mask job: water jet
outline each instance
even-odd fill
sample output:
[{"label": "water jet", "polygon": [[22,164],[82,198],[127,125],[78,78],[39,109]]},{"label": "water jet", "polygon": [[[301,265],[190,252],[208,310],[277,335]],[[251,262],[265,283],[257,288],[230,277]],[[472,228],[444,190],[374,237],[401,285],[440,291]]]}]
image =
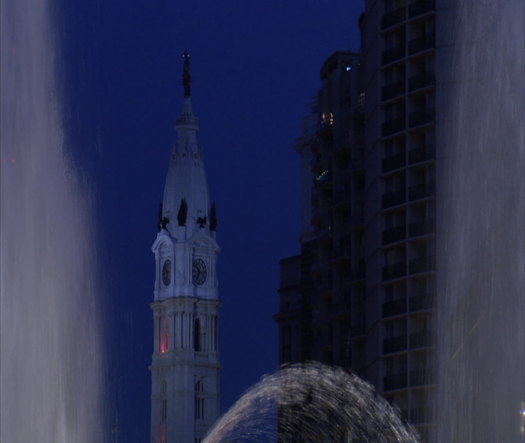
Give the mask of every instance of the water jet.
[{"label": "water jet", "polygon": [[3,2],[0,27],[2,62],[0,66],[1,127],[0,286],[0,441],[12,443],[62,443],[103,441],[101,331],[97,305],[98,288],[93,243],[93,229],[86,188],[79,181],[72,161],[65,146],[60,101],[60,86],[56,82],[58,63],[54,42],[56,38],[49,1],[13,0]]}]

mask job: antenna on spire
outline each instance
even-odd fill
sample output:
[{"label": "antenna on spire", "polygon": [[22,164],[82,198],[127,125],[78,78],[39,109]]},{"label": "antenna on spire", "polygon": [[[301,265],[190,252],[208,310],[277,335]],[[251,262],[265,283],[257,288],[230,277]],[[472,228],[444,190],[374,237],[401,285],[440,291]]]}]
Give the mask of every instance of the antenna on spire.
[{"label": "antenna on spire", "polygon": [[183,55],[184,60],[183,73],[183,75],[184,97],[190,97],[191,95],[191,86],[190,63],[190,56],[188,52],[185,52]]}]

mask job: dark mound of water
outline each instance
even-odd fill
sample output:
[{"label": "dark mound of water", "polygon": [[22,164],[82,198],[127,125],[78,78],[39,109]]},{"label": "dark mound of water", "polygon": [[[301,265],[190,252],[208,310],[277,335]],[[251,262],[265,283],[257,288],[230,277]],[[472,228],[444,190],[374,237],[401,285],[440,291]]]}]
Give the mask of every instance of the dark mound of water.
[{"label": "dark mound of water", "polygon": [[234,405],[218,422],[205,439],[205,443],[226,442],[358,442],[417,442],[416,433],[411,427],[403,423],[396,410],[374,391],[373,387],[356,376],[347,372],[340,368],[326,366],[319,363],[302,364],[286,366],[274,374],[266,376],[237,401]]}]

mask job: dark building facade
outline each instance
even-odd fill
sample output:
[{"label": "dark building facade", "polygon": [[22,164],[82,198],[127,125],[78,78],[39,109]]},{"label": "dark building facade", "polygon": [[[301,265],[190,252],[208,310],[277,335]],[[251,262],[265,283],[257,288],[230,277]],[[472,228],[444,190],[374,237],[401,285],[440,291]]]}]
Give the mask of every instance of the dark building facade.
[{"label": "dark building facade", "polygon": [[[364,237],[363,196],[364,192],[363,105],[359,87],[362,58],[360,54],[348,52],[335,52],[324,64],[321,70],[322,86],[312,104],[312,113],[304,119],[302,135],[296,141],[296,149],[301,157],[303,194],[302,215],[301,254],[281,261],[280,313],[276,316],[281,332],[281,362],[316,360],[345,366],[352,365],[352,354],[361,352],[358,338],[364,333],[364,313],[350,310],[351,303],[357,306],[364,301]],[[349,335],[356,339],[349,341]]]},{"label": "dark building facade", "polygon": [[312,113],[304,119],[301,137],[297,138],[296,149],[301,156],[303,189],[301,254],[281,260],[280,311],[275,317],[280,329],[280,363],[314,360],[345,367],[372,383],[381,394],[400,409],[402,417],[416,426],[424,442],[433,434],[435,308],[435,151],[435,6],[433,1],[365,1],[365,12],[360,21],[362,36],[361,53],[336,52],[327,59],[321,70],[321,87],[312,104]]},{"label": "dark building facade", "polygon": [[433,425],[435,338],[435,250],[436,216],[435,205],[436,187],[435,178],[436,128],[434,59],[435,55],[435,6],[433,1],[384,1],[366,3],[365,39],[368,43],[366,48],[365,69],[367,104],[366,112],[367,202],[366,212],[367,230],[367,310],[369,314],[367,332],[371,339],[367,341],[366,359],[367,377],[389,401],[398,406],[404,418],[417,426],[423,440],[431,438]]}]

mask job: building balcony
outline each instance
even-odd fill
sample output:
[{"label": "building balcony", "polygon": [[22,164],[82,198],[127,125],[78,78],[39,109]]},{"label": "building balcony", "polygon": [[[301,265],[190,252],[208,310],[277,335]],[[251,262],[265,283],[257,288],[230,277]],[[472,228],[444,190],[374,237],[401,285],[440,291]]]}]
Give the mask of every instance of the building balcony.
[{"label": "building balcony", "polygon": [[394,83],[384,86],[382,89],[382,100],[385,101],[405,93],[405,84],[404,80],[399,82]]},{"label": "building balcony", "polygon": [[333,345],[333,338],[327,335],[316,336],[314,346],[321,348],[331,348]]},{"label": "building balcony", "polygon": [[383,377],[383,389],[386,391],[407,388],[407,373],[405,372],[400,374],[390,375]]},{"label": "building balcony", "polygon": [[357,150],[353,152],[353,155],[349,165],[350,169],[354,170],[363,169],[364,167],[364,158],[363,151],[361,150]]},{"label": "building balcony", "polygon": [[333,205],[333,183],[331,180],[323,183],[320,187],[323,191],[323,193],[321,197],[321,203],[324,205]]},{"label": "building balcony", "polygon": [[362,266],[359,267],[351,272],[350,277],[350,281],[353,283],[363,280],[365,277],[365,271],[364,267],[360,267]]},{"label": "building balcony", "polygon": [[351,327],[350,329],[350,333],[352,338],[362,337],[365,336],[366,329],[365,328],[364,324],[360,324],[362,325],[356,325]]},{"label": "building balcony", "polygon": [[365,199],[365,194],[363,190],[360,190],[357,194],[357,195],[353,202],[354,203],[353,208],[354,208],[354,212],[363,212],[363,209],[365,205],[366,197]]},{"label": "building balcony", "polygon": [[[295,300],[291,300],[293,301],[282,301],[280,305],[280,310],[279,314],[283,314],[298,313],[301,311],[302,306],[300,302]],[[283,291],[287,289],[285,288],[280,288],[279,291]]]},{"label": "building balcony", "polygon": [[408,47],[410,55],[431,49],[435,48],[435,34],[430,34],[414,39],[408,42]]},{"label": "building balcony", "polygon": [[350,217],[349,224],[352,226],[360,226],[364,225],[364,216],[363,212],[360,210],[358,211],[353,213]]},{"label": "building balcony", "polygon": [[407,339],[406,335],[402,335],[394,338],[388,338],[383,340],[383,352],[384,354],[402,351],[407,348],[407,342],[406,344]]},{"label": "building balcony", "polygon": [[390,48],[384,50],[382,54],[382,63],[383,65],[391,63],[398,60],[402,58],[406,55],[405,46],[405,44]]},{"label": "building balcony", "polygon": [[412,237],[422,236],[435,233],[435,219],[428,219],[423,221],[411,223],[409,226],[409,236]]},{"label": "building balcony", "polygon": [[425,369],[412,370],[409,374],[410,386],[418,386],[434,384],[435,382],[434,372],[433,369],[427,368]]},{"label": "building balcony", "polygon": [[312,210],[312,222],[315,220],[321,220],[323,217],[323,212],[319,206],[314,206]]},{"label": "building balcony", "polygon": [[427,330],[414,333],[409,335],[409,341],[410,349],[422,348],[431,347],[434,345],[434,337],[432,332]]},{"label": "building balcony", "polygon": [[404,130],[406,126],[404,117],[400,117],[392,120],[387,121],[382,124],[382,136],[385,137],[390,135]]},{"label": "building balcony", "polygon": [[435,10],[435,0],[418,0],[411,3],[408,8],[410,18],[430,12]]},{"label": "building balcony", "polygon": [[357,121],[360,121],[364,119],[365,107],[365,105],[364,100],[363,102],[356,104],[352,109],[352,118]]},{"label": "building balcony", "polygon": [[332,293],[333,289],[333,285],[331,279],[319,282],[316,286],[317,291],[324,296],[330,296]]},{"label": "building balcony", "polygon": [[432,123],[435,121],[435,109],[431,108],[432,109],[426,109],[421,111],[417,111],[410,114],[409,115],[408,123],[410,128],[424,125]]},{"label": "building balcony", "polygon": [[425,257],[417,258],[409,260],[409,273],[412,274],[434,271],[435,265],[435,257],[431,256]]},{"label": "building balcony", "polygon": [[390,301],[383,303],[382,308],[382,314],[383,318],[389,317],[406,313],[407,311],[407,306],[406,299],[399,299],[397,300]]},{"label": "building balcony", "polygon": [[323,169],[322,158],[320,154],[315,154],[312,156],[311,163],[311,168],[312,172],[318,173],[322,171]]},{"label": "building balcony", "polygon": [[396,264],[384,266],[382,270],[382,277],[383,281],[389,280],[402,277],[406,275],[406,266],[405,262],[401,262]]},{"label": "building balcony", "polygon": [[405,198],[406,192],[405,194],[405,189],[401,189],[396,191],[387,193],[382,196],[382,205],[383,209],[399,205],[405,202]]},{"label": "building balcony", "polygon": [[351,258],[351,248],[349,247],[343,247],[339,248],[336,248],[333,253],[333,259],[336,261],[340,262],[349,261]]},{"label": "building balcony", "polygon": [[433,413],[431,409],[427,407],[422,407],[418,408],[414,408],[410,410],[410,414],[409,419],[410,423],[414,424],[419,425],[427,423],[431,423],[433,420]]},{"label": "building balcony", "polygon": [[333,125],[331,124],[325,123],[320,125],[318,130],[317,132],[319,136],[323,139],[328,142],[331,142],[333,139]]},{"label": "building balcony", "polygon": [[406,16],[405,6],[395,10],[385,13],[382,18],[382,28],[384,29],[395,25],[405,20]]},{"label": "building balcony", "polygon": [[411,201],[434,196],[435,192],[435,186],[433,182],[428,182],[409,187],[409,200]]},{"label": "building balcony", "polygon": [[412,164],[435,159],[435,145],[427,145],[421,147],[412,149],[408,153],[409,163]]},{"label": "building balcony", "polygon": [[334,144],[333,148],[335,153],[342,156],[347,155],[350,151],[351,153],[352,145],[347,139],[347,141]]},{"label": "building balcony", "polygon": [[427,294],[425,295],[420,295],[409,297],[409,308],[410,312],[414,312],[422,310],[428,310],[434,308],[435,298],[432,294]]},{"label": "building balcony", "polygon": [[322,262],[325,259],[330,259],[333,253],[332,249],[333,237],[333,229],[330,228],[326,226],[321,228],[317,233],[316,231],[318,243],[320,253],[318,257]]},{"label": "building balcony", "polygon": [[382,172],[385,173],[405,166],[405,155],[406,154],[403,153],[388,157],[382,160]]},{"label": "building balcony", "polygon": [[344,287],[347,287],[363,280],[365,277],[364,269],[358,269],[354,271],[352,271],[341,279],[341,282]]},{"label": "building balcony", "polygon": [[413,91],[419,89],[435,85],[435,76],[434,72],[425,72],[413,75],[409,78],[408,83],[409,91]]},{"label": "building balcony", "polygon": [[[316,177],[314,184],[314,189],[318,190],[329,191],[333,190],[333,183],[331,174],[324,171]],[[332,198],[327,193],[323,194],[323,199],[325,203],[330,203]]]},{"label": "building balcony", "polygon": [[333,204],[335,205],[350,204],[351,198],[350,192],[343,190],[338,190],[340,191],[335,191],[333,197]]},{"label": "building balcony", "polygon": [[382,243],[383,245],[400,241],[406,238],[406,228],[405,226],[401,226],[399,227],[393,228],[386,230],[385,229],[382,233]]},{"label": "building balcony", "polygon": [[315,229],[315,233],[318,241],[329,245],[332,243],[333,235],[332,230],[327,227],[327,226],[323,224],[323,221],[319,222],[321,223],[316,224],[312,223],[313,226],[314,224]]},{"label": "building balcony", "polygon": [[333,307],[333,311],[332,311],[334,315],[346,314],[351,312],[352,308],[351,302],[349,298],[345,298],[335,303]]}]

